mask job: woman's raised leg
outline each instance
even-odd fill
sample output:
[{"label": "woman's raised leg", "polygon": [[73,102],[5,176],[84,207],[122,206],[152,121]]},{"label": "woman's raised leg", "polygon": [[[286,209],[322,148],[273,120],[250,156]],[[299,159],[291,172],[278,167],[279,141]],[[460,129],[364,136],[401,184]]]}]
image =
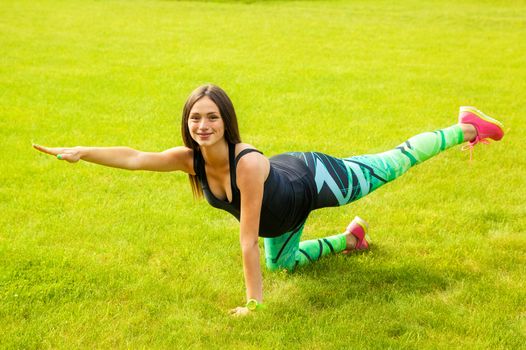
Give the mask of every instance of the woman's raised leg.
[{"label": "woman's raised leg", "polygon": [[317,188],[317,195],[314,205],[315,209],[325,207],[344,205],[363,197],[383,185],[399,177],[413,166],[431,158],[447,149],[468,141],[470,149],[479,142],[484,142],[487,138],[499,141],[504,135],[503,127],[500,122],[487,116],[473,107],[460,107],[459,123],[433,132],[426,132],[412,137],[395,148],[385,152],[377,154],[357,156],[342,159],[315,152],[297,153],[291,153],[304,160],[311,171]]}]

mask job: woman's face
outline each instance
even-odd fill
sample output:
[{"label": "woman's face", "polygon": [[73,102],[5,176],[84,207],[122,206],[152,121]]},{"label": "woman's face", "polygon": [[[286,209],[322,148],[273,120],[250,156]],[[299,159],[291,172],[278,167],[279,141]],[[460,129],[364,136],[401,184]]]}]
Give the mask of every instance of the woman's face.
[{"label": "woman's face", "polygon": [[208,96],[204,96],[195,103],[190,111],[188,119],[188,126],[190,134],[193,140],[197,142],[200,147],[204,147],[211,146],[224,139],[224,123],[218,107]]}]

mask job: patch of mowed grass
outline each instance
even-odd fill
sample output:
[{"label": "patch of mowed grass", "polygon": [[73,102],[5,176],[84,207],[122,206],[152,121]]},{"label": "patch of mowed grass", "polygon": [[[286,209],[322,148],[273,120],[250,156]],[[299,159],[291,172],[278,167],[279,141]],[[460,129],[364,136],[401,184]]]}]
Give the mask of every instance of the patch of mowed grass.
[{"label": "patch of mowed grass", "polygon": [[[282,1],[271,2],[61,1],[3,1],[0,5],[0,145],[0,295],[0,346],[4,348],[393,348],[522,348],[526,339],[525,230],[525,159],[519,131],[526,109],[520,97],[526,93],[524,5],[520,2],[466,1],[336,2]],[[456,148],[442,154],[350,206],[312,212],[304,233],[306,239],[339,233],[356,213],[371,222],[372,251],[347,257],[334,255],[291,274],[264,272],[266,310],[240,320],[228,317],[227,310],[244,302],[244,290],[236,220],[192,198],[185,175],[123,171],[82,163],[70,165],[32,151],[31,141],[46,145],[125,145],[152,152],[181,144],[179,120],[183,102],[194,87],[212,81],[228,90],[236,106],[243,139],[270,155],[282,152],[316,150],[339,156],[378,152],[393,147],[414,134],[453,124],[458,105],[474,105],[504,121],[508,134],[502,142],[476,148],[473,162]]]}]

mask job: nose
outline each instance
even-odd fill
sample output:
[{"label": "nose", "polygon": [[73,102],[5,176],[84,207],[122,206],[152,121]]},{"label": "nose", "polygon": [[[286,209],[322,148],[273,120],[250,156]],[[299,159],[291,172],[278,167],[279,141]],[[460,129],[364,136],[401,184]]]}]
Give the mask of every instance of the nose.
[{"label": "nose", "polygon": [[202,130],[206,130],[207,128],[207,123],[204,117],[200,122],[199,125],[199,129]]}]

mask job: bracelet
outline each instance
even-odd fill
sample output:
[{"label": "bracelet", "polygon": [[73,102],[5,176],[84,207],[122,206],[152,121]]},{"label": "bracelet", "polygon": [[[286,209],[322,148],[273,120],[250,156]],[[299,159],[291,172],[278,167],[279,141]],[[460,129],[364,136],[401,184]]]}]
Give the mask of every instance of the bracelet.
[{"label": "bracelet", "polygon": [[249,299],[246,304],[246,308],[250,310],[250,311],[254,311],[259,310],[264,308],[264,305],[256,300],[257,299]]}]

